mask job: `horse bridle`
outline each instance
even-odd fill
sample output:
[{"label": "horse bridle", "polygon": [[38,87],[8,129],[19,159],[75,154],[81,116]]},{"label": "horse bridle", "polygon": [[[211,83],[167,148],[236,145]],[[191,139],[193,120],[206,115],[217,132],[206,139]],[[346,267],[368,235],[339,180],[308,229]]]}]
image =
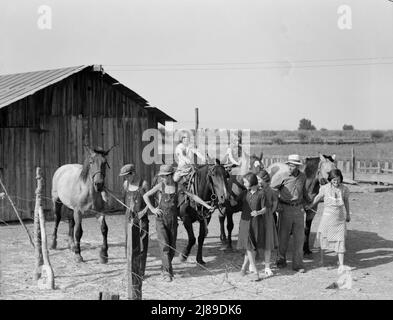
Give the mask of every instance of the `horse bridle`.
[{"label": "horse bridle", "polygon": [[215,190],[214,185],[212,178],[212,173],[214,169],[218,166],[220,165],[216,164],[215,164],[211,170],[209,167],[208,178],[209,182],[212,193],[211,197],[211,201],[213,205],[213,207],[218,209],[221,215],[225,215],[224,214],[221,209],[221,207],[217,200],[217,195]]},{"label": "horse bridle", "polygon": [[[102,174],[102,175],[105,180],[106,174],[104,170],[103,172],[100,168],[100,170],[98,170],[92,175],[92,179],[94,182],[94,177],[98,174]],[[106,163],[106,167],[107,165],[109,169],[110,167],[109,165],[106,161],[105,165]]]}]

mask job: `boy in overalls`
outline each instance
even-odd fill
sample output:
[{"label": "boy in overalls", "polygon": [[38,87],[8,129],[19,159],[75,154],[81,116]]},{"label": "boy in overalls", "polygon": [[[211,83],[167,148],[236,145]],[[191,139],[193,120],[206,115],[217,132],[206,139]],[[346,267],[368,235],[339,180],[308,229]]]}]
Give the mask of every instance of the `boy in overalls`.
[{"label": "boy in overalls", "polygon": [[140,245],[141,265],[140,263],[141,276],[144,277],[145,271],[149,238],[149,221],[147,212],[148,208],[142,196],[149,190],[149,186],[147,182],[136,174],[135,168],[133,164],[127,164],[122,167],[119,176],[125,177],[125,180],[123,184],[123,190],[124,202],[128,208],[126,210],[125,219],[126,245],[127,243],[127,229],[130,218],[134,218],[135,223],[139,222],[140,234]]},{"label": "boy in overalls", "polygon": [[[173,279],[173,274],[172,261],[175,255],[179,212],[178,201],[178,184],[174,181],[173,176],[175,171],[172,165],[161,165],[160,170],[157,176],[161,178],[157,185],[144,194],[143,198],[151,212],[156,215],[156,225],[157,237],[159,244],[161,253],[163,277],[163,281],[171,282]],[[214,209],[210,206],[197,196],[186,191],[182,191],[196,202],[205,206],[209,209]],[[157,192],[159,193],[158,202],[158,206],[154,207],[151,203],[149,197],[153,197]]]}]

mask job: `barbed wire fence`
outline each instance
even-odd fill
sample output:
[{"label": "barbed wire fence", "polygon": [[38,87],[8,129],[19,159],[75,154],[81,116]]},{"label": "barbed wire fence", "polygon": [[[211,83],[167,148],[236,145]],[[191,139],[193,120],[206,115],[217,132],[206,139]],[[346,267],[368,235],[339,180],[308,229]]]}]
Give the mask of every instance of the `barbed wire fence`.
[{"label": "barbed wire fence", "polygon": [[[189,300],[198,299],[214,295],[221,294],[225,292],[238,290],[250,295],[257,297],[260,292],[258,285],[251,289],[248,282],[235,280],[235,277],[230,277],[231,273],[239,270],[239,266],[235,265],[232,261],[222,255],[220,257],[222,263],[215,266],[215,270],[221,270],[221,274],[217,275],[214,271],[202,264],[189,258],[188,262],[196,265],[209,276],[208,285],[213,284],[213,288],[206,292],[207,286],[207,282],[200,282],[199,285],[194,284],[188,296],[182,296],[181,299]],[[160,280],[156,278],[153,279],[158,281],[155,283],[152,279],[146,279],[135,273],[131,273],[143,281],[144,288],[144,292],[153,292],[153,296],[157,296],[154,292],[158,293],[159,297],[164,296],[169,299],[179,299],[179,296],[173,293],[180,288],[176,286],[169,286],[165,289],[157,284]],[[162,242],[156,237],[157,231],[148,231],[149,240],[168,246]],[[124,268],[124,270],[121,282],[123,287],[127,288],[127,268]],[[34,202],[36,199],[25,199],[16,195],[9,195],[11,198],[26,202]],[[18,211],[26,213],[29,215],[31,212],[18,206],[14,206]],[[177,255],[181,255],[183,253],[175,247],[169,246]],[[0,220],[0,222],[6,226],[10,226],[14,225],[6,222],[7,221]],[[90,209],[91,213],[102,215],[102,212]],[[43,195],[42,198],[51,201],[52,199]],[[35,221],[33,218],[23,218],[27,220]],[[186,280],[185,278],[179,276],[179,279]],[[127,207],[124,202],[122,206]],[[139,228],[141,226],[133,224]],[[196,277],[200,277],[199,273]],[[141,229],[141,231],[147,231],[142,229]],[[175,279],[177,278],[175,273]]]}]

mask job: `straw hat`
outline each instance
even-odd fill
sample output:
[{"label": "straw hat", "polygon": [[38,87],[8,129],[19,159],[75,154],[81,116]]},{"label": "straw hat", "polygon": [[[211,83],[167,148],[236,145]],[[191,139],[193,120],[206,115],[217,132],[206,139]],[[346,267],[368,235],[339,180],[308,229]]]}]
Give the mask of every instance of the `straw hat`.
[{"label": "straw hat", "polygon": [[302,163],[300,159],[300,156],[296,154],[293,154],[288,156],[288,161],[285,163],[287,164],[302,165]]},{"label": "straw hat", "polygon": [[163,164],[165,165],[161,165],[160,168],[159,173],[156,175],[160,176],[169,175],[174,173],[174,169],[172,165],[168,164]]},{"label": "straw hat", "polygon": [[125,165],[121,168],[119,176],[124,176],[135,172],[135,168],[133,164],[127,164]]}]

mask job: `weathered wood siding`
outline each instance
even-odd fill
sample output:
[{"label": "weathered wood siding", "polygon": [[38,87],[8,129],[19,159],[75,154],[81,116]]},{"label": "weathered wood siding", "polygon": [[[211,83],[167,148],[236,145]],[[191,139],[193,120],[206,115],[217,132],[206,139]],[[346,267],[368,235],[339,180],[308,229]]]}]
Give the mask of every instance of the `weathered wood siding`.
[{"label": "weathered wood siding", "polygon": [[[72,163],[82,163],[85,157],[84,145],[100,146],[106,149],[118,144],[110,153],[108,159],[111,168],[107,170],[107,187],[120,194],[121,180],[118,176],[121,166],[130,162],[134,163],[138,171],[149,180],[153,177],[155,166],[143,164],[142,151],[147,142],[141,142],[144,129],[157,127],[157,120],[143,107],[144,102],[132,98],[110,83],[97,72],[83,71],[8,106],[0,110],[0,174],[10,194],[23,214],[24,219],[31,217],[34,209],[35,176],[35,167],[41,166],[46,183],[44,189],[45,200],[43,204],[45,209],[51,209],[51,181],[54,171],[63,164]],[[6,221],[17,220],[6,200],[0,200],[0,219]]]}]

